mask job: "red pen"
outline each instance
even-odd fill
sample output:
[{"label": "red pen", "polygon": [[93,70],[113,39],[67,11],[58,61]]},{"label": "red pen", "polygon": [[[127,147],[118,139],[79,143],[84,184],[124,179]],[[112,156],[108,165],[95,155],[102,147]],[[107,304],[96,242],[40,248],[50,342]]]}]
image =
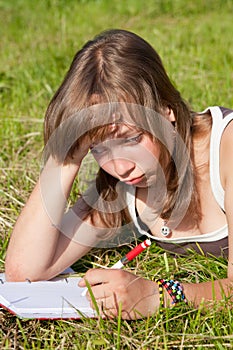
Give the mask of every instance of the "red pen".
[{"label": "red pen", "polygon": [[110,268],[113,269],[120,269],[130,261],[132,260],[143,251],[148,247],[151,245],[151,241],[148,239],[147,239],[134,248],[122,258]]},{"label": "red pen", "polygon": [[[111,265],[111,269],[120,269],[130,261],[132,260],[148,247],[151,245],[151,241],[148,239],[147,239],[134,248],[129,252],[122,258],[116,263],[112,266]],[[85,296],[88,289],[86,287],[81,294],[83,296]]]}]

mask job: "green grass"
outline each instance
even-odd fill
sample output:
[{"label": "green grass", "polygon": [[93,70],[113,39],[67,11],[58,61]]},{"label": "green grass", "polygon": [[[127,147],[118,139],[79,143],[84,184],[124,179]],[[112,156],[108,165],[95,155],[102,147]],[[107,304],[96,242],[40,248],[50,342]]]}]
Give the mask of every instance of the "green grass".
[{"label": "green grass", "polygon": [[[43,116],[48,102],[64,75],[75,52],[81,47],[83,43],[101,31],[112,27],[132,30],[146,39],[155,47],[161,56],[169,74],[184,96],[196,110],[201,110],[210,105],[221,105],[233,107],[232,93],[233,89],[232,1],[224,0],[191,1],[181,0],[121,0],[65,0],[0,0],[0,49],[1,53],[0,68],[0,252],[0,269],[4,271],[4,262],[7,243],[15,221],[38,177],[43,147]],[[127,322],[119,319],[102,321],[91,319],[85,319],[81,321],[53,321],[21,320],[0,309],[0,349],[193,349],[224,349],[233,347],[233,324],[231,306],[226,304],[223,308],[212,307],[207,310],[195,310],[184,306],[166,311],[149,319]],[[150,249],[127,267],[142,276],[153,278],[159,276],[179,278],[184,281],[198,282],[225,277],[227,262],[223,259],[207,258],[192,252],[186,257],[172,258],[154,245]],[[105,265],[110,264],[121,256],[127,248],[119,248],[115,250],[96,250],[75,264],[75,269],[82,274],[96,262]],[[92,172],[92,165],[88,163],[90,176]]]}]

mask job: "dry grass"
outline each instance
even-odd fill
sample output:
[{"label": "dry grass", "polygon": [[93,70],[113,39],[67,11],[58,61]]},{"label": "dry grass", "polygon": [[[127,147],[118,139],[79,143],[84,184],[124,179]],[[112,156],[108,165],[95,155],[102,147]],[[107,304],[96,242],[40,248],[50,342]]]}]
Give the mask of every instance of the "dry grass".
[{"label": "dry grass", "polygon": [[[200,110],[209,105],[217,104],[232,107],[233,54],[232,35],[232,1],[202,1],[168,0],[160,1],[148,0],[145,7],[145,1],[136,0],[122,1],[112,0],[84,1],[47,0],[41,1],[13,0],[9,2],[0,1],[1,30],[0,107],[0,228],[1,245],[0,270],[4,271],[4,261],[8,240],[15,222],[37,179],[40,170],[43,147],[43,116],[46,106],[54,91],[60,82],[76,50],[88,39],[102,30],[113,26],[132,30],[149,40],[162,56],[169,74],[178,85],[185,98],[193,104],[194,108]],[[7,349],[159,349],[227,349],[233,346],[233,326],[231,305],[225,302],[224,307],[214,306],[198,310],[185,306],[169,310],[148,319],[128,322],[121,320],[84,319],[80,321],[68,320],[47,321],[19,319],[0,308],[0,349]],[[175,277],[185,281],[198,282],[225,277],[227,262],[223,259],[209,258],[193,253],[186,257],[172,258],[154,245],[127,268],[142,276],[152,278],[156,276]],[[74,265],[75,270],[82,274],[91,266],[110,265],[126,251],[127,247],[114,250],[95,250]],[[94,170],[88,158],[83,171],[91,177]],[[78,186],[86,186],[81,177]]]}]

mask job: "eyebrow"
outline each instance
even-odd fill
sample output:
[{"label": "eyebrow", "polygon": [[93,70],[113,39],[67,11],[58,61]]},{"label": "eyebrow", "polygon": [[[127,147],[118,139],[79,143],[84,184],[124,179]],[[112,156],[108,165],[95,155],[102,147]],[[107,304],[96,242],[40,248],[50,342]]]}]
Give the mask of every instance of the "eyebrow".
[{"label": "eyebrow", "polygon": [[105,132],[105,135],[103,139],[97,137],[97,139],[93,140],[92,145],[92,147],[95,147],[106,140],[121,138],[129,138],[142,132],[144,131],[131,125],[127,125],[127,130],[123,131],[122,130],[122,124],[118,123],[116,123],[116,124],[112,130],[107,134]]},{"label": "eyebrow", "polygon": [[135,128],[128,126],[127,125],[128,129],[126,131],[122,131],[118,129],[115,134],[116,134],[116,135],[118,138],[129,137],[135,134],[142,132],[143,131],[137,128]]}]

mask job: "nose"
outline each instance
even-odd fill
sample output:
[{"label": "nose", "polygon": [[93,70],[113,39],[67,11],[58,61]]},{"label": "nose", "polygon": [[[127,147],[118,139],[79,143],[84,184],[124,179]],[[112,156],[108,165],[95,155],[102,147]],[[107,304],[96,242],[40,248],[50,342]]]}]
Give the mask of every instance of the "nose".
[{"label": "nose", "polygon": [[112,162],[113,160],[114,169],[117,175],[123,179],[123,178],[127,178],[131,172],[135,169],[135,163],[131,161],[119,158],[117,159],[113,159]]}]

